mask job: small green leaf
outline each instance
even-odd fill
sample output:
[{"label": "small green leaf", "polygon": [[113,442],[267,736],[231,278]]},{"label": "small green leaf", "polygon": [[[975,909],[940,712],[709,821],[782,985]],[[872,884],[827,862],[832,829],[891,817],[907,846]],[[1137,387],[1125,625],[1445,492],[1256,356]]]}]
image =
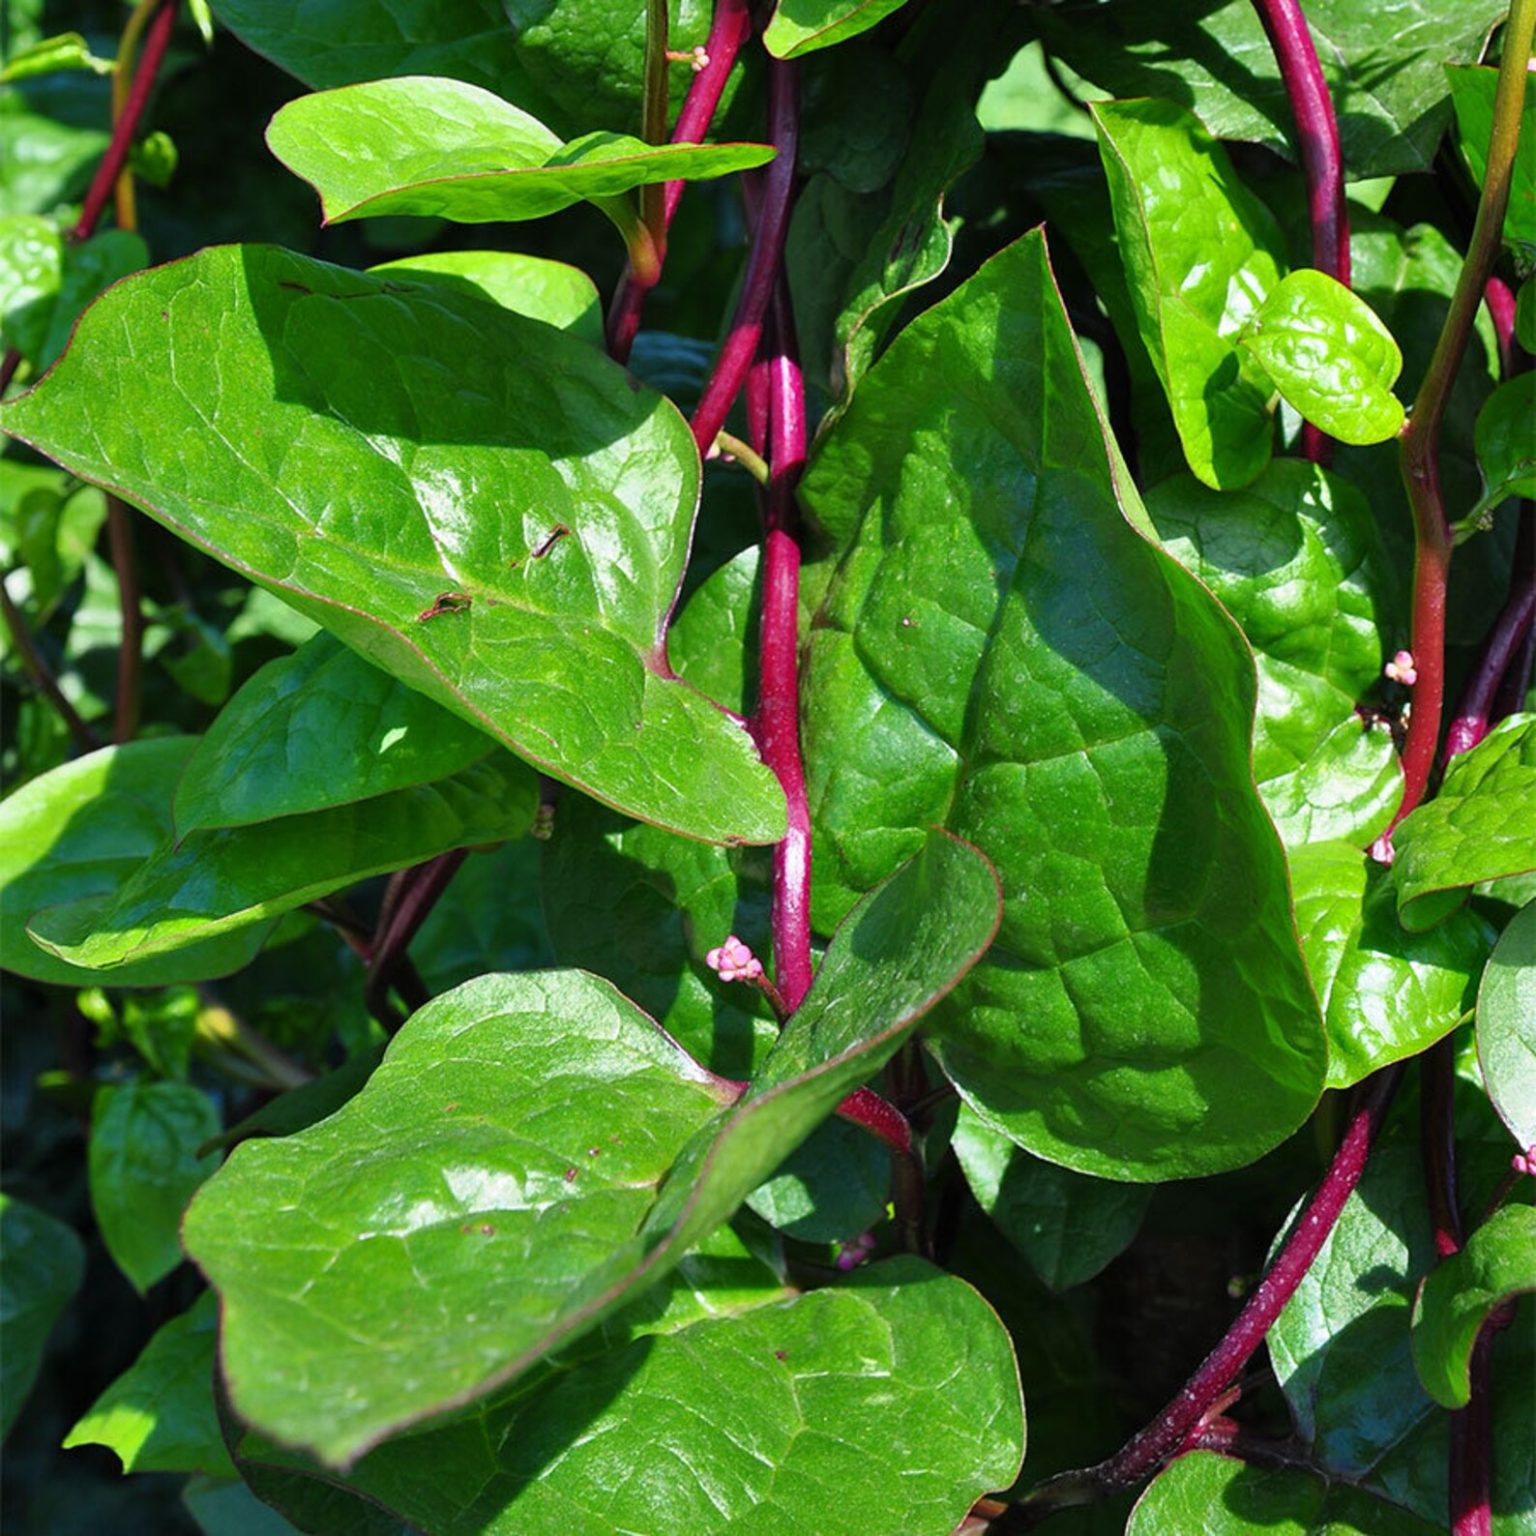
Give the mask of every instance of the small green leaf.
[{"label": "small green leaf", "polygon": [[907,0],[777,0],[772,17],[763,34],[763,44],[770,53],[780,59],[796,58],[850,39],[869,29],[904,4]]},{"label": "small green leaf", "polygon": [[50,1332],[79,1287],[84,1269],[84,1249],[74,1231],[48,1214],[0,1192],[0,1246],[5,1258],[0,1273],[0,1440],[8,1435],[36,1378]]},{"label": "small green leaf", "polygon": [[218,1319],[217,1297],[205,1291],[189,1310],[159,1328],[131,1367],[110,1384],[64,1439],[63,1446],[102,1445],[117,1453],[124,1472],[202,1472],[219,1478],[236,1475],[220,1430],[212,1393]]},{"label": "small green leaf", "polygon": [[1328,1087],[1345,1089],[1393,1061],[1417,1054],[1451,1031],[1465,1014],[1473,983],[1488,952],[1491,935],[1480,918],[1462,911],[1424,934],[1407,933],[1399,924],[1390,872],[1350,845],[1329,841],[1292,850],[1290,861],[1297,926],[1331,1041]]},{"label": "small green leaf", "polygon": [[1477,1003],[1477,1031],[1478,1057],[1489,1099],[1522,1150],[1536,1146],[1536,1035],[1531,1026],[1536,1017],[1536,904],[1527,904],[1510,920],[1493,951],[1480,984]]},{"label": "small green leaf", "polygon": [[198,830],[238,826],[331,808],[450,777],[495,751],[493,739],[357,655],[323,632],[291,654],[261,667],[228,703],[199,742],[178,784],[173,809],[178,839]]},{"label": "small green leaf", "polygon": [[540,218],[584,200],[602,204],[640,186],[667,181],[712,178],[759,166],[774,158],[771,146],[743,144],[651,145],[623,134],[596,133],[565,143],[538,120],[490,92],[460,81],[422,76],[379,81],[303,96],[281,108],[268,128],[267,143],[277,158],[319,192],[326,224],[385,214],[429,215],[459,222],[499,222]]},{"label": "small green leaf", "polygon": [[214,26],[209,0],[189,0],[188,10],[205,44],[211,47],[213,42]]},{"label": "small green leaf", "polygon": [[1390,439],[1400,430],[1406,412],[1391,391],[1402,369],[1402,354],[1392,336],[1368,305],[1335,279],[1317,270],[1305,269],[1290,273],[1271,291],[1238,338],[1258,358],[1283,397],[1305,418],[1329,435],[1352,445],[1366,445]]},{"label": "small green leaf", "polygon": [[1527,351],[1536,352],[1536,278],[1527,278],[1520,286],[1517,296],[1514,325],[1516,338]]},{"label": "small green leaf", "polygon": [[1223,148],[1195,116],[1168,100],[1095,103],[1091,106],[1110,189],[1116,232],[1141,335],[1166,393],[1189,466],[1204,483],[1222,490],[1250,483],[1271,459],[1273,433],[1269,382],[1262,367],[1237,345],[1242,332],[1280,279],[1284,246],[1272,216],[1236,175]]},{"label": "small green leaf", "polygon": [[453,777],[328,809],[245,826],[196,832],[162,846],[111,895],[38,914],[28,930],[47,950],[76,965],[108,968],[172,951],[273,918],[369,876],[411,866],[448,851],[526,835],[537,807],[537,780],[526,765],[498,752]]},{"label": "small green leaf", "polygon": [[28,79],[61,71],[83,70],[99,75],[110,75],[115,67],[114,60],[94,56],[86,40],[79,32],[68,32],[49,37],[13,53],[0,72],[0,84],[12,84]]},{"label": "small green leaf", "polygon": [[1451,759],[1438,795],[1405,818],[1394,834],[1396,857],[1394,868],[1400,917],[1407,928],[1420,931],[1434,925],[1463,901],[1468,886],[1536,870],[1536,737],[1536,715],[1506,717],[1476,747]]},{"label": "small green leaf", "polygon": [[[1444,68],[1450,87],[1462,153],[1476,185],[1480,188],[1484,182],[1493,127],[1495,97],[1499,71],[1495,67],[1471,64],[1446,64]],[[1506,244],[1524,247],[1527,260],[1536,253],[1536,171],[1528,148],[1536,139],[1536,96],[1526,84],[1518,134],[1525,152],[1515,155],[1511,173],[1509,199],[1501,234]]]},{"label": "small green leaf", "polygon": [[1536,497],[1536,373],[1522,373],[1499,386],[1488,398],[1477,418],[1474,441],[1484,488],[1482,497],[1468,518],[1469,523],[1490,512],[1507,497]]},{"label": "small green leaf", "polygon": [[208,1095],[189,1085],[165,1082],[100,1086],[94,1102],[88,1160],[91,1205],[103,1238],[116,1264],[141,1293],[181,1263],[180,1223],[190,1197],[218,1165],[216,1156],[198,1156],[199,1147],[220,1131],[219,1115]]},{"label": "small green leaf", "polygon": [[130,167],[134,175],[152,186],[162,189],[169,185],[175,174],[179,161],[179,152],[174,140],[164,131],[154,131],[133,145],[130,155]]},{"label": "small green leaf", "polygon": [[1465,1406],[1470,1398],[1469,1366],[1475,1343],[1491,1314],[1507,1302],[1536,1289],[1536,1207],[1507,1204],[1471,1233],[1462,1251],[1440,1263],[1425,1281],[1415,1304],[1412,1325],[1413,1356],[1418,1375],[1428,1393],[1442,1406],[1453,1409]]}]

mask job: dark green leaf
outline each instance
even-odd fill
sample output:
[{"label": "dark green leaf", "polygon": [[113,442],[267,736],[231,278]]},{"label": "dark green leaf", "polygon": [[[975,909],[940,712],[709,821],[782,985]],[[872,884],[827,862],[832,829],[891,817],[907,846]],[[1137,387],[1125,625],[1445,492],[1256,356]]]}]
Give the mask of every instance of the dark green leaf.
[{"label": "dark green leaf", "polygon": [[1203,482],[1220,489],[1249,484],[1269,462],[1272,450],[1271,386],[1263,368],[1238,346],[1238,337],[1278,283],[1283,265],[1283,243],[1272,216],[1236,175],[1224,150],[1197,118],[1171,101],[1096,103],[1092,108],[1109,185],[1117,236],[1141,336],[1166,393],[1189,466]]},{"label": "dark green leaf", "polygon": [[890,1151],[867,1131],[839,1118],[822,1121],[766,1182],[761,1184],[747,1197],[747,1207],[785,1235],[810,1243],[828,1243],[855,1238],[884,1218],[890,1193]]},{"label": "dark green leaf", "polygon": [[220,1130],[219,1114],[206,1094],[186,1084],[137,1082],[99,1087],[94,1103],[89,1150],[90,1199],[100,1232],[116,1264],[141,1293],[181,1263],[180,1223],[190,1197],[217,1166],[217,1157],[198,1155],[198,1149]]},{"label": "dark green leaf", "polygon": [[1390,333],[1366,303],[1345,286],[1320,271],[1305,269],[1288,274],[1269,294],[1244,327],[1239,339],[1260,361],[1282,396],[1308,421],[1342,442],[1363,446],[1395,437],[1404,420],[1404,409],[1391,390],[1402,369],[1402,355]]},{"label": "dark green leaf", "polygon": [[178,839],[198,830],[239,826],[332,808],[450,777],[496,750],[485,734],[358,656],[328,634],[320,633],[292,654],[262,667],[220,713],[197,746],[178,785],[173,810]]},{"label": "dark green leaf", "polygon": [[1536,352],[1536,278],[1527,278],[1520,286],[1517,297],[1514,326],[1516,338],[1527,351]]},{"label": "dark green leaf", "polygon": [[1520,374],[1498,387],[1488,398],[1478,416],[1474,440],[1485,491],[1470,518],[1489,512],[1508,496],[1536,497],[1536,396],[1536,372]]},{"label": "dark green leaf", "polygon": [[1508,924],[1493,951],[1483,975],[1477,999],[1477,1031],[1478,1057],[1489,1099],[1522,1150],[1536,1146],[1536,1037],[1531,1028],[1536,1016],[1536,903],[1526,905]]},{"label": "dark green leaf", "polygon": [[[1445,64],[1462,153],[1479,189],[1485,181],[1488,153],[1493,130],[1494,104],[1499,71],[1495,67],[1459,63]],[[1507,244],[1526,247],[1527,258],[1536,254],[1536,166],[1532,162],[1530,147],[1536,140],[1536,95],[1527,88],[1524,93],[1519,133],[1525,152],[1515,156],[1512,168],[1509,200],[1501,235]]]},{"label": "dark green leaf", "polygon": [[40,1210],[0,1192],[0,1248],[5,1255],[0,1277],[0,1440],[9,1434],[34,1383],[52,1327],[79,1287],[84,1267],[84,1251],[74,1231]]},{"label": "dark green leaf", "polygon": [[[579,339],[442,287],[353,273],[264,247],[219,247],[124,283],[85,315],[70,350],[41,387],[4,408],[4,425],[86,477],[119,486],[180,534],[281,594],[380,666],[494,733],[520,754],[634,815],[710,840],[773,841],[783,832],[783,796],[743,730],[697,693],[666,676],[655,649],[685,563],[698,482],[696,449],[678,412]],[[134,367],[118,366],[124,336],[133,336]]]},{"label": "dark green leaf", "polygon": [[713,572],[690,596],[669,633],[668,650],[671,663],[688,682],[738,713],[747,713],[755,699],[757,632],[761,621],[758,582],[760,550],[753,545]]},{"label": "dark green leaf", "polygon": [[796,58],[847,40],[867,30],[903,4],[906,0],[777,0],[772,17],[763,34],[763,44],[771,54],[782,59]]},{"label": "dark green leaf", "polygon": [[110,285],[146,266],[149,252],[143,238],[126,230],[108,229],[79,244],[66,243],[58,292],[49,317],[48,329],[34,361],[39,370],[48,367],[63,353],[80,314]]},{"label": "dark green leaf", "polygon": [[1514,715],[1499,723],[1479,745],[1451,760],[1437,796],[1408,815],[1394,833],[1399,912],[1405,927],[1419,931],[1432,926],[1463,901],[1467,886],[1536,870],[1536,817],[1531,814],[1536,798],[1536,715]]},{"label": "dark green leaf", "polygon": [[[258,1498],[245,1482],[197,1475],[188,1480],[182,1494],[182,1502],[203,1536],[302,1536],[295,1526]],[[336,1526],[331,1527],[332,1536],[379,1536],[374,1530]],[[397,1521],[384,1536],[407,1536]]]},{"label": "dark green leaf", "polygon": [[191,737],[146,740],[89,754],[28,783],[0,804],[0,964],[17,974],[64,985],[158,985],[218,977],[244,967],[260,948],[268,930],[262,924],[170,954],[114,969],[108,977],[68,963],[35,945],[27,934],[27,923],[54,908],[116,895],[138,869],[173,837],[171,806],[176,783],[197,743]]},{"label": "dark green leaf", "polygon": [[1289,1134],[1312,1109],[1326,1069],[1324,1039],[1292,924],[1281,849],[1254,790],[1249,763],[1254,671],[1240,635],[1201,586],[1136,530],[1145,516],[1096,415],[1038,233],[1017,243],[901,332],[810,465],[802,496],[826,526],[859,530],[812,632],[804,693],[806,750],[816,842],[815,914],[823,929],[941,821],[995,859],[1008,897],[999,944],[945,1011],[935,1050],[981,1119],[1035,1153],[1091,1174],[1139,1181],[1209,1172],[1250,1160]]},{"label": "dark green leaf", "polygon": [[200,1146],[200,1152],[229,1148],[250,1137],[265,1136],[283,1137],[304,1130],[333,1114],[362,1090],[383,1056],[384,1045],[359,1052],[338,1068],[277,1096],[227,1130]]},{"label": "dark green leaf", "polygon": [[205,1291],[187,1312],[160,1327],[131,1367],[110,1384],[62,1442],[65,1449],[83,1445],[103,1445],[116,1453],[124,1471],[203,1472],[216,1478],[236,1475],[220,1430],[212,1390],[218,1318],[217,1297]]}]

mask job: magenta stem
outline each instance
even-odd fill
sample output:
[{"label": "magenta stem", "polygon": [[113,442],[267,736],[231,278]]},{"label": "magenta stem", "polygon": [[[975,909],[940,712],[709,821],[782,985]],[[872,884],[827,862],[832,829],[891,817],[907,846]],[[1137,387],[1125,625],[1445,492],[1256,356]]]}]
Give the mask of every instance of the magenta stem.
[{"label": "magenta stem", "polygon": [[1463,1244],[1463,1230],[1457,1188],[1457,1168],[1454,1117],[1455,1046],[1452,1036],[1447,1036],[1419,1056],[1420,1090],[1420,1140],[1428,1206],[1437,1254],[1443,1259],[1459,1252]]},{"label": "magenta stem", "polygon": [[1452,1413],[1448,1465],[1448,1499],[1451,1536],[1491,1536],[1492,1432],[1492,1352],[1498,1334],[1508,1323],[1513,1311],[1506,1309],[1491,1315],[1480,1330],[1469,1361],[1470,1398],[1465,1407]]},{"label": "magenta stem", "polygon": [[365,1004],[370,1014],[388,1029],[399,1025],[387,998],[390,986],[404,984],[409,993],[404,999],[413,1010],[428,1000],[414,968],[407,968],[407,948],[469,854],[466,848],[444,853],[407,872],[409,879],[393,884],[394,903],[384,917],[373,945],[371,959],[364,987]]},{"label": "magenta stem", "polygon": [[1488,734],[1502,680],[1523,651],[1536,614],[1536,574],[1527,572],[1514,586],[1488,638],[1476,667],[1465,686],[1447,735],[1445,755],[1448,759],[1475,746]]}]

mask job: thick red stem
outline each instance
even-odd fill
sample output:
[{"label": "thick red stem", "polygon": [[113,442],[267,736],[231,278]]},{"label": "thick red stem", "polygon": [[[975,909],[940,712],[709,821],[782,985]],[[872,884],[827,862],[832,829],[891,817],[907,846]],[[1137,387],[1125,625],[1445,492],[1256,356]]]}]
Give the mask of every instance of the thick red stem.
[{"label": "thick red stem", "polygon": [[1522,654],[1536,614],[1536,573],[1527,573],[1517,581],[1489,635],[1479,660],[1464,688],[1446,737],[1445,755],[1447,759],[1478,745],[1490,728],[1503,679]]}]

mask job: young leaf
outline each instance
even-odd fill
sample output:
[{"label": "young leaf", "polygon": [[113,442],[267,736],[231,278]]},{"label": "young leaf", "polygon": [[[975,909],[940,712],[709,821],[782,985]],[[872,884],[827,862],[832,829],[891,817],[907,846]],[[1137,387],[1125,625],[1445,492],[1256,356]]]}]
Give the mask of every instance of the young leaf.
[{"label": "young leaf", "polygon": [[[387,671],[488,730],[529,760],[631,814],[706,840],[776,841],[784,827],[783,795],[742,728],[668,674],[657,647],[686,559],[699,475],[692,437],[678,413],[581,340],[442,287],[349,272],[266,247],[216,248],[122,284],[84,316],[72,347],[40,387],[3,408],[0,424],[85,477],[117,487],[187,539],[272,589]],[[119,367],[122,348],[131,346],[136,366]]]},{"label": "young leaf", "polygon": [[205,1092],[182,1083],[133,1082],[99,1087],[94,1100],[88,1158],[91,1205],[104,1241],[115,1262],[138,1291],[143,1292],[181,1263],[180,1224],[189,1199],[218,1164],[216,1156],[199,1156],[198,1149],[221,1129],[218,1112]]},{"label": "young leaf", "polygon": [[1477,999],[1477,1055],[1490,1101],[1522,1150],[1536,1145],[1536,1036],[1532,1032],[1532,1021],[1536,1019],[1536,903],[1529,903],[1511,919],[1495,947],[1484,972]]},{"label": "young leaf", "polygon": [[1402,369],[1402,354],[1391,335],[1367,304],[1335,279],[1319,271],[1304,269],[1289,274],[1271,291],[1243,328],[1238,340],[1257,357],[1281,394],[1305,419],[1344,443],[1365,445],[1390,439],[1400,430],[1406,412],[1391,390]]},{"label": "young leaf", "polygon": [[941,821],[995,858],[1008,896],[999,944],[945,1010],[933,1046],[982,1120],[1036,1154],[1088,1173],[1137,1182],[1209,1172],[1248,1161],[1289,1134],[1311,1110],[1323,1081],[1326,1045],[1291,920],[1282,851],[1254,790],[1249,762],[1254,672],[1242,638],[1203,588],[1127,521],[1145,518],[1096,414],[1038,233],[1017,242],[903,331],[870,374],[810,465],[801,494],[825,525],[858,529],[811,634],[803,693],[809,790],[816,835],[816,920],[823,928]]},{"label": "young leaf", "polygon": [[1524,372],[1498,387],[1488,398],[1478,416],[1474,440],[1484,488],[1482,497],[1469,516],[1469,521],[1491,511],[1508,496],[1536,497],[1536,383],[1536,373]]},{"label": "young leaf", "polygon": [[1490,1315],[1510,1301],[1536,1289],[1536,1207],[1507,1204],[1471,1233],[1463,1250],[1438,1265],[1425,1282],[1415,1303],[1412,1325],[1413,1357],[1420,1381],[1435,1400],[1447,1408],[1462,1408],[1470,1399],[1469,1367],[1473,1348]]},{"label": "young leaf", "polygon": [[161,737],[97,751],[34,779],[0,803],[0,966],[20,976],[63,985],[87,986],[104,980],[114,985],[152,986],[222,977],[247,965],[264,942],[269,927],[259,924],[167,955],[123,965],[107,976],[67,963],[36,945],[27,935],[27,924],[52,908],[115,896],[138,869],[173,837],[171,802],[179,778],[197,743],[193,737]]},{"label": "young leaf", "polygon": [[87,40],[78,32],[67,32],[52,36],[13,52],[0,72],[0,84],[9,84],[60,71],[85,70],[98,75],[111,74],[115,61],[98,57],[91,53]]},{"label": "young leaf", "polygon": [[36,914],[28,930],[38,943],[74,965],[108,968],[166,953],[270,919],[373,875],[411,866],[448,851],[527,835],[537,806],[537,781],[527,767],[501,752],[450,778],[335,807],[246,826],[196,832],[161,847],[111,894]]},{"label": "young leaf", "polygon": [[318,191],[327,224],[386,214],[430,216],[474,224],[541,218],[583,200],[604,204],[638,187],[658,182],[712,178],[759,166],[774,158],[771,146],[745,144],[650,145],[624,134],[594,133],[566,143],[534,117],[482,88],[448,78],[408,77],[350,86],[300,97],[278,110],[267,132],[267,143],[279,160]]},{"label": "young leaf", "polygon": [[116,1453],[125,1473],[140,1471],[201,1472],[220,1478],[236,1475],[220,1431],[212,1393],[218,1319],[217,1297],[205,1291],[189,1310],[159,1328],[131,1367],[110,1384],[64,1439],[63,1449],[84,1445],[103,1445]]},{"label": "young leaf", "polygon": [[763,33],[763,44],[772,55],[782,59],[796,58],[850,39],[869,29],[904,4],[906,0],[777,0],[772,17]]},{"label": "young leaf", "polygon": [[[1491,66],[1471,64],[1448,64],[1443,67],[1449,83],[1461,148],[1474,182],[1480,189],[1485,179],[1489,146],[1491,141],[1498,70]],[[1520,123],[1520,139],[1527,152],[1516,155],[1512,167],[1509,200],[1502,229],[1505,243],[1525,248],[1527,259],[1536,245],[1536,168],[1532,165],[1529,147],[1536,139],[1536,95],[1525,90]]]},{"label": "young leaf", "polygon": [[358,656],[329,635],[321,632],[292,654],[261,667],[228,703],[199,742],[178,784],[173,809],[178,840],[197,830],[238,826],[327,809],[451,777],[496,749],[490,737]]},{"label": "young leaf", "polygon": [[[342,1465],[405,1425],[483,1396],[582,1333],[663,1276],[685,1251],[713,1231],[800,1140],[893,1053],[921,1016],[975,960],[994,932],[998,895],[993,871],[975,851],[937,832],[923,852],[855,911],[831,944],[812,989],[747,1095],[706,1072],[609,984],[577,970],[479,978],[412,1015],[363,1091],[335,1116],[294,1137],[242,1144],[186,1215],[186,1245],[224,1297],[223,1361],[236,1411],[262,1431]],[[335,1192],[318,1225],[301,1192],[320,1185]],[[443,1328],[453,1329],[455,1349],[442,1349]]]},{"label": "young leaf", "polygon": [[0,1274],[0,1440],[8,1435],[35,1381],[50,1332],[79,1287],[84,1268],[84,1250],[74,1231],[48,1214],[0,1192],[0,1246],[6,1258]]},{"label": "young leaf", "polygon": [[1279,281],[1285,249],[1272,215],[1238,179],[1223,148],[1193,114],[1167,100],[1096,103],[1092,108],[1110,190],[1116,233],[1143,342],[1166,392],[1189,466],[1204,483],[1219,489],[1238,488],[1254,480],[1271,459],[1273,431],[1268,375],[1238,344],[1239,335]]},{"label": "young leaf", "polygon": [[1432,926],[1463,901],[1468,886],[1536,870],[1536,819],[1530,812],[1536,796],[1536,715],[1513,715],[1500,722],[1479,745],[1451,760],[1437,796],[1407,816],[1394,834],[1399,913],[1405,927],[1418,931]]}]

